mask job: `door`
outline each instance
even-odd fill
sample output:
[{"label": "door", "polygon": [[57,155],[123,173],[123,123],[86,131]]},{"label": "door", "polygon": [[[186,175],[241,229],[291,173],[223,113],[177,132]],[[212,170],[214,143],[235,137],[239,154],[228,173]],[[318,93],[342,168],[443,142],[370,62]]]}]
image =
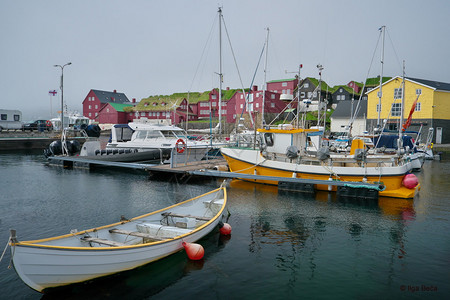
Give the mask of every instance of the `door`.
[{"label": "door", "polygon": [[441,144],[442,142],[442,132],[443,128],[441,127],[437,127],[436,130],[436,144]]}]

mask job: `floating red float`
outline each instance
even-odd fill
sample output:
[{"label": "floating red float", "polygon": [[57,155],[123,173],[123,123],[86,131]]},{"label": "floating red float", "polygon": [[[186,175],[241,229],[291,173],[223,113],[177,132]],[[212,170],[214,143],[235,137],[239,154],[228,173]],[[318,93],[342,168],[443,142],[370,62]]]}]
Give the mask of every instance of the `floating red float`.
[{"label": "floating red float", "polygon": [[203,258],[204,254],[204,248],[199,244],[193,243],[189,243],[183,242],[182,244],[190,260],[199,260]]},{"label": "floating red float", "polygon": [[231,233],[232,228],[231,227],[228,223],[224,223],[220,222],[219,225],[219,230],[222,235],[230,235]]},{"label": "floating red float", "polygon": [[403,179],[403,181],[402,182],[405,187],[409,189],[413,189],[414,188],[419,184],[418,179],[414,174],[407,174]]}]

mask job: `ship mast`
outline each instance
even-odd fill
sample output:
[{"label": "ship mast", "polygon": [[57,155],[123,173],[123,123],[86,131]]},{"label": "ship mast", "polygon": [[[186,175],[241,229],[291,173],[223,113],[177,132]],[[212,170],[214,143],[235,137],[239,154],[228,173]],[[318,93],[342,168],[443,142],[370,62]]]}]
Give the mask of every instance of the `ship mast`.
[{"label": "ship mast", "polygon": [[382,89],[383,77],[384,57],[384,52],[385,32],[385,26],[382,26],[380,29],[382,33],[382,39],[381,58],[381,64],[380,83],[380,87],[378,95],[379,99],[377,110],[378,111],[377,126],[378,130],[380,130],[380,123],[381,109]]},{"label": "ship mast", "polygon": [[[265,115],[264,117],[265,110],[265,106],[266,88],[267,83],[266,78],[267,64],[268,50],[268,46],[269,32],[269,28],[267,28],[266,46],[265,57],[264,77],[263,91],[262,108],[262,112],[261,119],[262,127],[264,127],[265,123]],[[255,130],[256,132],[256,127]]]},{"label": "ship mast", "polygon": [[221,25],[223,16],[222,15],[222,9],[220,6],[218,11],[219,13],[219,74],[218,74],[220,79],[219,80],[219,108],[218,106],[219,114],[219,118],[218,132],[219,136],[221,135],[222,131],[222,125],[221,121],[222,113],[222,83],[223,79],[222,68],[222,36],[221,38],[222,30]]}]

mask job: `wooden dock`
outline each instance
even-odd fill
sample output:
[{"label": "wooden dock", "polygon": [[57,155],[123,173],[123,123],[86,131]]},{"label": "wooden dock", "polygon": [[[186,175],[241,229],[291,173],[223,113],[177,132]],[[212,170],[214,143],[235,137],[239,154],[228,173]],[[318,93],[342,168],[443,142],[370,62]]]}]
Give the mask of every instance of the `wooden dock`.
[{"label": "wooden dock", "polygon": [[279,189],[283,190],[315,193],[315,185],[328,185],[329,187],[336,186],[338,194],[348,197],[367,198],[378,198],[378,191],[385,188],[377,184],[362,182],[351,182],[331,180],[322,180],[286,177],[267,176],[229,172],[225,159],[221,158],[183,163],[179,163],[175,166],[168,164],[156,164],[133,163],[115,162],[96,160],[87,160],[82,157],[68,157],[48,157],[49,164],[59,165],[65,168],[85,168],[90,169],[96,166],[105,167],[113,167],[142,170],[147,172],[152,175],[158,174],[165,175],[171,175],[177,178],[193,177],[208,178],[223,178],[238,179],[252,181],[272,181],[277,184]]}]

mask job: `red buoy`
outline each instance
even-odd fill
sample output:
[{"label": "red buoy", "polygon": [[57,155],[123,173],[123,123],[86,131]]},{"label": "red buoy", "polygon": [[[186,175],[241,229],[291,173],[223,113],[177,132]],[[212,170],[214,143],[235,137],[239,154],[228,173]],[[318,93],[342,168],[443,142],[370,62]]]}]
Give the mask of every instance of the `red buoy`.
[{"label": "red buoy", "polygon": [[204,249],[202,246],[202,245],[194,243],[189,243],[183,242],[182,244],[190,260],[199,260],[203,258],[204,254]]},{"label": "red buoy", "polygon": [[418,179],[414,174],[407,174],[403,179],[403,181],[402,182],[405,187],[409,189],[413,189],[414,188],[419,184]]},{"label": "red buoy", "polygon": [[232,228],[231,227],[228,223],[225,223],[219,222],[219,230],[222,235],[230,235],[231,233]]}]

